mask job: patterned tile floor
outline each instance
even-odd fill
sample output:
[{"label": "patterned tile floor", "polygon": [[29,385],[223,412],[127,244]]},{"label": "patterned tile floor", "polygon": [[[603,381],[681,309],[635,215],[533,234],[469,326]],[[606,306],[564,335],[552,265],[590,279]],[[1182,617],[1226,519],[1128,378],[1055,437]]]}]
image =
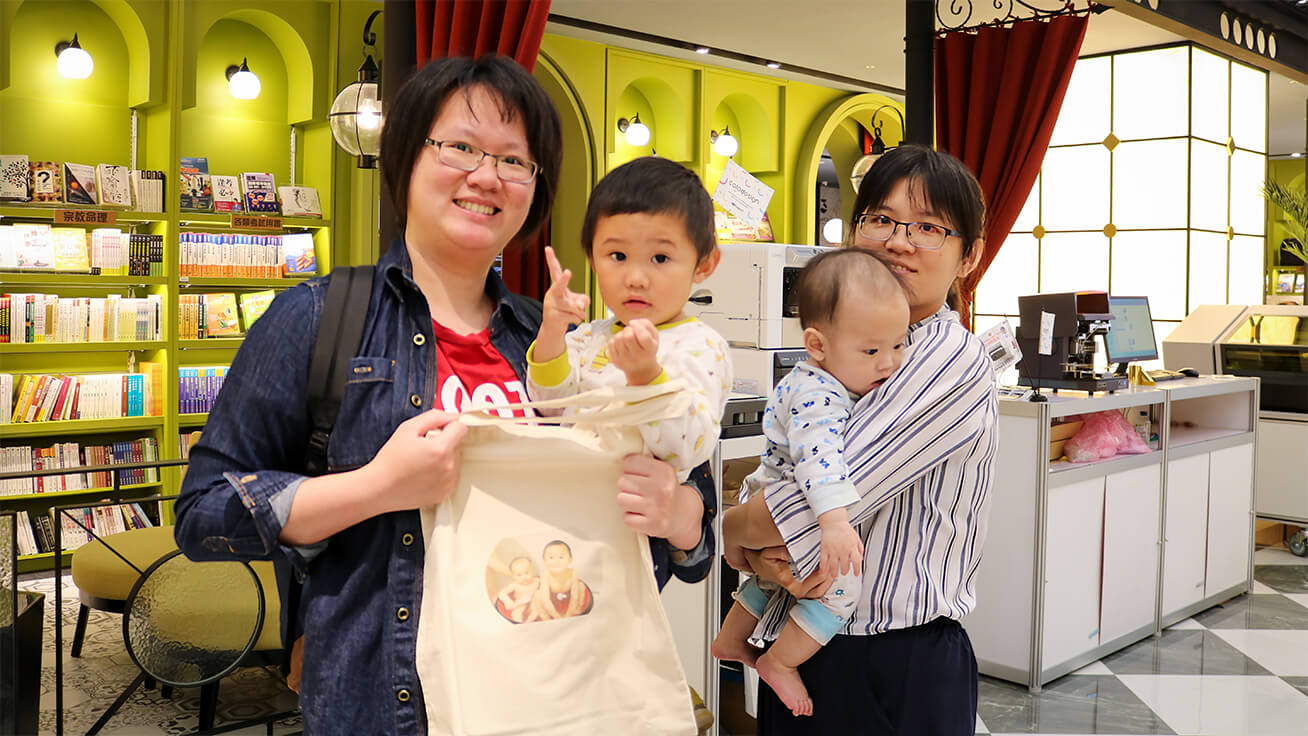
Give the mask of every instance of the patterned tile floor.
[{"label": "patterned tile floor", "polygon": [[1262,548],[1255,555],[1255,583],[1251,593],[1210,609],[1168,628],[1160,638],[1147,639],[1047,685],[1039,694],[1030,694],[1026,688],[982,676],[980,684],[978,734],[1193,734],[1207,736],[1297,736],[1308,733],[1308,560],[1292,556],[1282,548]]},{"label": "patterned tile floor", "polygon": [[[1206,736],[1286,736],[1308,734],[1308,561],[1278,548],[1257,550],[1254,591],[1170,627],[1159,639],[1149,638],[1047,685],[1040,694],[1030,694],[1026,688],[984,677],[980,681],[978,734],[1158,735],[1191,734]],[[117,615],[92,612],[82,659],[65,658],[65,733],[82,734],[137,673],[122,647],[120,621]],[[185,690],[166,701],[155,691],[138,691],[102,732],[107,735],[155,735],[188,733],[196,728],[199,690]],[[295,698],[274,674],[252,667],[223,680],[218,711],[219,725],[294,708]],[[54,733],[53,579],[28,577],[19,586],[47,593],[42,690],[41,733]],[[63,623],[66,651],[77,619],[76,589],[65,578]],[[296,719],[276,725],[278,735],[301,729]],[[263,734],[262,726],[234,733]]]}]

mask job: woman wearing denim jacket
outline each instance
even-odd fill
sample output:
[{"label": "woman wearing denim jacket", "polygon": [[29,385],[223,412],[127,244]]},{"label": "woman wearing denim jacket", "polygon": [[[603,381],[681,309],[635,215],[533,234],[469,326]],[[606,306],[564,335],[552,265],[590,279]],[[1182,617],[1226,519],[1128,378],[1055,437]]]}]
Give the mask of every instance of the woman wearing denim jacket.
[{"label": "woman wearing denim jacket", "polygon": [[[491,267],[495,258],[513,238],[531,236],[544,224],[552,206],[562,157],[559,117],[542,88],[524,69],[502,56],[434,61],[417,72],[396,95],[382,135],[382,170],[405,233],[380,259],[369,302],[367,323],[328,450],[329,475],[306,477],[304,469],[311,424],[305,399],[309,364],[328,279],[313,279],[280,295],[251,329],[228,374],[189,466],[177,508],[176,542],[195,560],[272,559],[289,563],[305,583],[298,610],[304,638],[300,693],[307,734],[424,734],[426,726],[415,652],[424,553],[417,507],[441,502],[457,485],[463,425],[454,420],[456,410],[502,397],[517,400],[525,370],[525,351],[536,334],[539,313],[511,295]],[[629,456],[615,496],[629,527],[649,535],[660,585],[672,574],[692,582],[704,578],[713,552],[711,487],[702,471],[695,487],[677,485],[672,467],[651,457]]]}]

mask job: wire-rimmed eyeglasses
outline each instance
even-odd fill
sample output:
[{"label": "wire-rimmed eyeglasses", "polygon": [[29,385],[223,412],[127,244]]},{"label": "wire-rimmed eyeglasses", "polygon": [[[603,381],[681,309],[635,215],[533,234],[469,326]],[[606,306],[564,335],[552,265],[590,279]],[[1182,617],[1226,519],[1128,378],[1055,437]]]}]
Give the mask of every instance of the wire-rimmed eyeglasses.
[{"label": "wire-rimmed eyeglasses", "polygon": [[531,183],[540,171],[540,165],[516,155],[506,154],[500,155],[488,153],[477,147],[461,141],[436,141],[429,137],[424,139],[425,143],[436,148],[440,162],[450,167],[469,172],[476,170],[487,157],[493,159],[497,176],[503,181],[513,183]]},{"label": "wire-rimmed eyeglasses", "polygon": [[941,248],[948,236],[962,237],[962,233],[937,224],[924,222],[902,222],[881,214],[864,214],[856,218],[857,233],[870,240],[881,242],[890,240],[900,225],[905,228],[909,244],[917,248],[932,250]]}]

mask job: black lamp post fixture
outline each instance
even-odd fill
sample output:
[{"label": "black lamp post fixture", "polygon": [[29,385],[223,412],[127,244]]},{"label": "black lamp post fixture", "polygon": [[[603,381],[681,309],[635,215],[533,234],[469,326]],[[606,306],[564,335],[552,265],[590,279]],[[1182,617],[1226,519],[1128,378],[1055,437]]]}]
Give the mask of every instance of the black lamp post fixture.
[{"label": "black lamp post fixture", "polygon": [[359,68],[357,81],[348,85],[336,96],[329,113],[329,121],[333,136],[338,144],[346,151],[358,159],[358,168],[376,169],[383,119],[381,103],[378,93],[380,76],[379,68],[374,59],[376,36],[370,29],[375,19],[382,11],[376,10],[371,13],[364,27],[363,36],[365,59]]}]

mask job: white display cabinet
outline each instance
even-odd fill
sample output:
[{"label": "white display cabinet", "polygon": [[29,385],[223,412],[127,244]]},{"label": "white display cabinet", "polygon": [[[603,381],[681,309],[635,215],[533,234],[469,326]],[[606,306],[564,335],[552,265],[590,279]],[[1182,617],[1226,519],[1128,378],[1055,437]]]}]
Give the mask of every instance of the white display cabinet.
[{"label": "white display cabinet", "polygon": [[[1251,577],[1253,467],[1258,380],[1249,378],[1194,378],[1096,396],[1064,392],[1043,403],[1003,399],[1000,403],[1000,444],[987,539],[977,580],[978,607],[963,622],[971,637],[981,673],[1038,688],[1044,684],[1156,632],[1173,622],[1249,589]],[[1082,464],[1048,460],[1052,424],[1072,416],[1104,410],[1147,413],[1152,429],[1151,452]]]}]

